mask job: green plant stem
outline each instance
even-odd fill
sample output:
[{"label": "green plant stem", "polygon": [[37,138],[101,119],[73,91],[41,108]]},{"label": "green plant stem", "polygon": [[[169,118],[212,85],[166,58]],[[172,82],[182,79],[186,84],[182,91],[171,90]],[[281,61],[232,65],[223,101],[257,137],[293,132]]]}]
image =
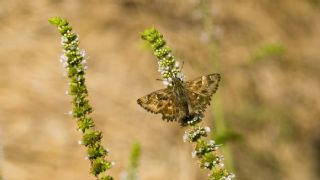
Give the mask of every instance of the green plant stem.
[{"label": "green plant stem", "polygon": [[[214,37],[213,32],[214,26],[212,21],[213,19],[210,13],[209,12],[208,1],[206,0],[201,0],[200,5],[201,10],[203,14],[203,18],[202,21],[204,29],[209,36],[209,48],[210,58],[213,64],[213,69],[216,73],[221,71],[220,64],[220,55],[219,53],[220,45],[217,39]],[[216,131],[215,135],[225,134],[227,130],[224,115],[224,110],[222,100],[222,98],[219,92],[215,95],[212,108],[212,113],[215,118],[214,117],[216,127]],[[227,168],[233,172],[234,172],[234,168],[231,150],[229,146],[226,144],[221,148],[224,155]],[[214,136],[213,132],[211,136]]]},{"label": "green plant stem", "polygon": [[99,180],[113,180],[113,177],[107,174],[107,170],[111,169],[114,163],[109,161],[107,158],[109,153],[109,151],[101,145],[102,136],[102,132],[94,129],[95,125],[93,120],[90,116],[93,110],[89,103],[88,96],[88,91],[86,87],[85,78],[85,72],[87,68],[86,64],[86,60],[85,51],[80,49],[78,46],[79,44],[79,36],[72,31],[72,27],[69,25],[68,21],[59,17],[54,17],[49,19],[49,22],[57,27],[61,35],[61,42],[63,49],[63,53],[61,56],[60,60],[64,68],[66,69],[69,80],[69,89],[66,93],[71,95],[73,99],[73,111],[70,111],[70,115],[77,119],[78,130],[82,132],[83,136],[81,141],[79,141],[79,144],[84,145],[87,149],[87,158],[91,164],[91,173]]}]

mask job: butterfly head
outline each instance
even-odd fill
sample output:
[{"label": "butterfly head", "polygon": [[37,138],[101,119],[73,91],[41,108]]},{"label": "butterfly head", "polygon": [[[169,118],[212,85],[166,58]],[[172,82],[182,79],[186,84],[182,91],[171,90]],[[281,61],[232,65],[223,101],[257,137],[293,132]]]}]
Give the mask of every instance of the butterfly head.
[{"label": "butterfly head", "polygon": [[173,87],[177,86],[182,85],[183,81],[183,79],[179,77],[173,77],[171,83]]}]

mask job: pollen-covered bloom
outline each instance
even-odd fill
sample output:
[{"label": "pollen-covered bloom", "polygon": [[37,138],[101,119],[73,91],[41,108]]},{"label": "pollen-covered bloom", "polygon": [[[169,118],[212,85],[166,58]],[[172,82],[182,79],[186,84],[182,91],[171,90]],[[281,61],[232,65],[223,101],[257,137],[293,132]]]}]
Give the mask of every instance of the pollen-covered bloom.
[{"label": "pollen-covered bloom", "polygon": [[195,146],[194,145],[194,150],[191,154],[193,158],[197,157],[201,168],[210,170],[209,179],[212,180],[230,180],[234,178],[234,174],[230,173],[225,169],[224,164],[224,158],[223,156],[218,154],[218,150],[221,145],[215,144],[217,143],[213,140],[209,140],[207,141],[203,139],[210,132],[210,128],[206,126],[204,127],[197,125],[198,126],[194,125],[190,129],[185,131],[183,138],[184,141],[193,142]]}]

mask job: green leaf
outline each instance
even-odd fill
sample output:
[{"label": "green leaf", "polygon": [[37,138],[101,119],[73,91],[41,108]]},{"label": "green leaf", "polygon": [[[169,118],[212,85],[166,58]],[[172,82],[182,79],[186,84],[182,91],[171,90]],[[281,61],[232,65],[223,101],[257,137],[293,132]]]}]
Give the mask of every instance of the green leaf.
[{"label": "green leaf", "polygon": [[58,17],[52,17],[48,19],[49,23],[53,24],[54,25],[59,26],[62,20],[62,18]]}]

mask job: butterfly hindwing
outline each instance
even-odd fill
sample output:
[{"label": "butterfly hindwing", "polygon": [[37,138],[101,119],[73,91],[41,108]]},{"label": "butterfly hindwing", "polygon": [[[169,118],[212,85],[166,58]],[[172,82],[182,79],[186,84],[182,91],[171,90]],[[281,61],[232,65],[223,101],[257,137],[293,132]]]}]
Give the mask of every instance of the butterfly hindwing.
[{"label": "butterfly hindwing", "polygon": [[187,90],[189,101],[194,112],[204,112],[207,105],[209,105],[211,100],[211,96],[217,91],[220,80],[220,74],[208,74],[210,75],[202,76],[200,77],[190,81],[185,82],[185,87]]},{"label": "butterfly hindwing", "polygon": [[142,97],[137,100],[138,104],[148,111],[149,111],[156,114],[161,113],[162,115],[162,119],[164,120],[171,121],[176,120],[176,116],[179,112],[179,110],[178,106],[176,106],[174,98],[172,94],[168,88],[166,89],[161,89],[153,92],[147,95]]}]

